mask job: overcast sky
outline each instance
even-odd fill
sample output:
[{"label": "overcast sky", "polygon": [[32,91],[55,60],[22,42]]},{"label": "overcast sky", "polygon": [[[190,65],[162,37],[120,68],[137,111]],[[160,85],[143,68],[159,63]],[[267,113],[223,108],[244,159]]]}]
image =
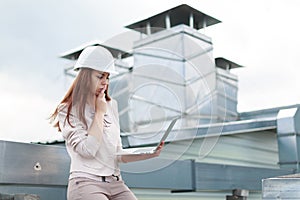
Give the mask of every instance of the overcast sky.
[{"label": "overcast sky", "polygon": [[300,82],[299,78],[300,68],[298,61],[300,42],[300,32],[298,19],[300,19],[300,3],[296,0],[201,0],[194,1],[164,0],[154,0],[150,1],[132,0],[127,1],[117,0],[108,1],[92,0],[0,0],[0,22],[1,26],[0,39],[0,95],[0,139],[4,140],[28,142],[59,139],[60,135],[48,123],[46,119],[66,91],[69,83],[63,72],[66,62],[58,56],[62,53],[89,41],[97,39],[104,41],[122,32],[126,31],[125,26],[181,4],[185,3],[205,13],[222,21],[222,23],[210,27],[205,30],[205,34],[212,38],[214,46],[214,57],[224,57],[246,67],[231,71],[239,77],[238,108],[239,112],[296,104],[300,103]]}]

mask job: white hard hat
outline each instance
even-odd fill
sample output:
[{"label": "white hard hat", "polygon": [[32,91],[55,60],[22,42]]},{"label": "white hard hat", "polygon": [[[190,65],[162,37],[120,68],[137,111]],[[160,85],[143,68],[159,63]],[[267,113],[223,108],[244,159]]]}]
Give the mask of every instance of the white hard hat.
[{"label": "white hard hat", "polygon": [[117,74],[119,73],[115,70],[114,59],[111,53],[105,48],[101,46],[89,46],[84,49],[81,53],[76,62],[74,66],[74,70],[78,70],[81,68],[90,68],[96,70],[113,74]]}]

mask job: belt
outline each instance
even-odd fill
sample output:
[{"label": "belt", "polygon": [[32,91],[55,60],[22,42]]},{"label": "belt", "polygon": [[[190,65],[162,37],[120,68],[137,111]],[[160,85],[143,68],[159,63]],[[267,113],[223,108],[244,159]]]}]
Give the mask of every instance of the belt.
[{"label": "belt", "polygon": [[115,180],[118,181],[120,180],[120,176],[116,175],[113,175],[109,176],[101,176],[102,182],[107,182],[108,183]]}]

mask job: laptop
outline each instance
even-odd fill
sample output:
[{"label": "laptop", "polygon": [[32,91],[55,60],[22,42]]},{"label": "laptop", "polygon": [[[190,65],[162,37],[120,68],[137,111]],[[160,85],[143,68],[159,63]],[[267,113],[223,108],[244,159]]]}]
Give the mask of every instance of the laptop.
[{"label": "laptop", "polygon": [[162,137],[160,141],[157,145],[152,147],[148,147],[134,148],[124,149],[120,152],[117,152],[116,155],[134,155],[147,154],[151,154],[155,153],[156,149],[157,149],[161,142],[165,141],[175,124],[176,122],[179,118],[174,118],[176,119],[173,119],[165,132]]}]

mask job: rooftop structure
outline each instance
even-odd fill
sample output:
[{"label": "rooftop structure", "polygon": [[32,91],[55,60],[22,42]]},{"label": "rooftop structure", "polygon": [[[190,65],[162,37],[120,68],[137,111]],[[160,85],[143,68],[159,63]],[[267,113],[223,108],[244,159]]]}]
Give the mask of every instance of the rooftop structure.
[{"label": "rooftop structure", "polygon": [[67,51],[61,54],[59,57],[71,60],[77,60],[80,54],[83,50],[85,48],[89,46],[102,46],[108,49],[112,54],[114,58],[124,58],[129,56],[131,55],[127,52],[123,50],[115,48],[111,46],[109,46],[103,43],[103,41],[98,40],[95,40],[88,42],[81,45],[73,49]]},{"label": "rooftop structure", "polygon": [[185,4],[183,4],[178,6],[160,13],[143,20],[134,23],[126,26],[126,27],[139,32],[149,35],[153,33],[174,27],[178,25],[183,25],[181,24],[187,25],[197,30],[200,29],[205,28],[209,26],[222,22],[220,21]]},{"label": "rooftop structure", "polygon": [[222,57],[217,57],[219,58],[215,58],[216,67],[223,68],[221,69],[229,70],[237,68],[244,67],[231,61]]},{"label": "rooftop structure", "polygon": [[[213,43],[211,38],[197,30],[221,22],[187,5],[181,5],[125,27],[147,34],[132,43],[130,51],[98,41],[93,41],[64,53],[60,56],[74,62],[83,48],[89,45],[105,45],[113,54],[117,61],[127,67],[116,66],[121,75],[111,78],[110,88],[111,96],[118,100],[123,148],[130,148],[151,145],[158,142],[166,124],[177,115],[182,117],[178,126],[174,128],[167,139],[165,147],[159,158],[122,165],[122,177],[136,194],[139,199],[168,199],[172,198],[183,199],[224,199],[229,194],[249,196],[249,200],[261,200],[261,180],[280,175],[298,173],[300,160],[298,152],[300,152],[299,139],[300,127],[298,123],[300,119],[300,105],[293,105],[241,113],[237,111],[238,78],[230,71],[243,66],[222,57],[213,58]],[[0,141],[1,156],[0,171],[0,191],[7,193],[25,193],[38,194],[44,199],[65,199],[68,168],[70,160],[64,147],[35,145]],[[130,58],[134,61],[126,66],[126,58]]]}]

